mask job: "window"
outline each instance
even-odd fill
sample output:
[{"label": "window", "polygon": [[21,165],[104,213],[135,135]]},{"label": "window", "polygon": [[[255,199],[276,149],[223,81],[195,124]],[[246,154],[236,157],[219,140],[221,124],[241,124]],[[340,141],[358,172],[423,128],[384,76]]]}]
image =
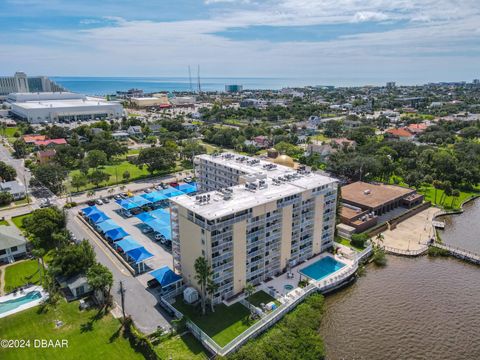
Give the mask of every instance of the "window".
[{"label": "window", "polygon": [[18,247],[16,246],[14,246],[10,248],[11,252],[16,252],[18,249]]}]

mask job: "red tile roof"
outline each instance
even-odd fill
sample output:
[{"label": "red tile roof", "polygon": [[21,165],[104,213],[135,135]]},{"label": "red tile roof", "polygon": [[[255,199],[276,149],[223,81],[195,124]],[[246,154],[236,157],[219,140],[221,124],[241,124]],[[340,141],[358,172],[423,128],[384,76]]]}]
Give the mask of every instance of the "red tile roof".
[{"label": "red tile roof", "polygon": [[60,145],[67,144],[66,140],[62,138],[58,139],[51,139],[40,141],[36,141],[33,143],[37,146],[46,146],[51,144]]},{"label": "red tile roof", "polygon": [[414,135],[404,128],[399,128],[397,129],[390,129],[386,130],[386,134],[387,133],[394,136],[401,137],[411,137]]},{"label": "red tile roof", "polygon": [[23,135],[23,140],[27,143],[33,143],[37,141],[43,141],[47,138],[46,137],[45,135]]}]

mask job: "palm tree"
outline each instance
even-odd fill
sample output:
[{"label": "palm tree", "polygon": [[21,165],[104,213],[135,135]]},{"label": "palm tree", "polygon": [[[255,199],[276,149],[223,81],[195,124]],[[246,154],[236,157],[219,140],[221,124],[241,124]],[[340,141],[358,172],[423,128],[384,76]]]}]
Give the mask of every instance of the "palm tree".
[{"label": "palm tree", "polygon": [[205,305],[206,303],[206,289],[208,282],[211,277],[212,273],[211,269],[207,261],[204,257],[200,257],[195,260],[194,267],[196,273],[195,278],[199,286],[200,286],[201,298],[202,314],[205,315],[206,313]]},{"label": "palm tree", "polygon": [[437,190],[442,188],[442,182],[437,180],[434,180],[432,183],[433,186],[435,190],[434,193],[434,202],[436,205],[437,201]]},{"label": "palm tree", "polygon": [[383,245],[384,235],[382,233],[378,233],[380,234],[377,234],[376,239],[377,241],[382,243]]},{"label": "palm tree", "polygon": [[45,281],[44,277],[45,271],[45,266],[43,257],[45,254],[45,250],[42,248],[33,248],[31,252],[33,256],[37,259],[38,266],[38,270],[41,277],[41,282],[44,286],[44,281]]},{"label": "palm tree", "polygon": [[86,195],[88,199],[89,198],[94,197],[95,195],[95,191],[93,190],[89,190]]},{"label": "palm tree", "polygon": [[206,291],[210,296],[210,301],[212,314],[214,311],[214,298],[213,300],[214,295],[217,291],[219,287],[219,284],[215,283],[212,279],[209,279],[207,283]]},{"label": "palm tree", "polygon": [[454,189],[453,191],[452,189],[452,193],[451,196],[452,194],[451,208],[453,208],[453,206],[455,199],[459,197],[460,195],[460,191],[456,189]]},{"label": "palm tree", "polygon": [[251,316],[252,315],[253,309],[250,302],[250,298],[256,290],[254,285],[250,283],[247,283],[245,286],[244,290],[246,298],[249,304],[249,308],[251,312]]}]

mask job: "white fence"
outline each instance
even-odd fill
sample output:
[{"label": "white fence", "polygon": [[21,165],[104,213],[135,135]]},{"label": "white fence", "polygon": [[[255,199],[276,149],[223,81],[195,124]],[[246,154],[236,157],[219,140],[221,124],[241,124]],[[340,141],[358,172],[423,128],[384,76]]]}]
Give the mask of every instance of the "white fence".
[{"label": "white fence", "polygon": [[383,246],[383,250],[384,249],[386,253],[394,254],[395,255],[414,256],[418,256],[423,254],[428,250],[428,246],[425,245],[425,246],[420,249],[414,250],[405,250],[387,246]]}]

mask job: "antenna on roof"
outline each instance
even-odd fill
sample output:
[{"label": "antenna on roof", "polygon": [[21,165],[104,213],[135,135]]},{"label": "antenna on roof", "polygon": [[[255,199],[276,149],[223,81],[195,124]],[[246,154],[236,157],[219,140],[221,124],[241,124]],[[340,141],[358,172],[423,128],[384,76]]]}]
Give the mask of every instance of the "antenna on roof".
[{"label": "antenna on roof", "polygon": [[201,94],[201,89],[200,72],[200,65],[198,65],[197,70],[197,79],[198,93]]},{"label": "antenna on roof", "polygon": [[189,82],[190,93],[191,92],[193,92],[192,80],[191,71],[190,65],[188,65]]}]

